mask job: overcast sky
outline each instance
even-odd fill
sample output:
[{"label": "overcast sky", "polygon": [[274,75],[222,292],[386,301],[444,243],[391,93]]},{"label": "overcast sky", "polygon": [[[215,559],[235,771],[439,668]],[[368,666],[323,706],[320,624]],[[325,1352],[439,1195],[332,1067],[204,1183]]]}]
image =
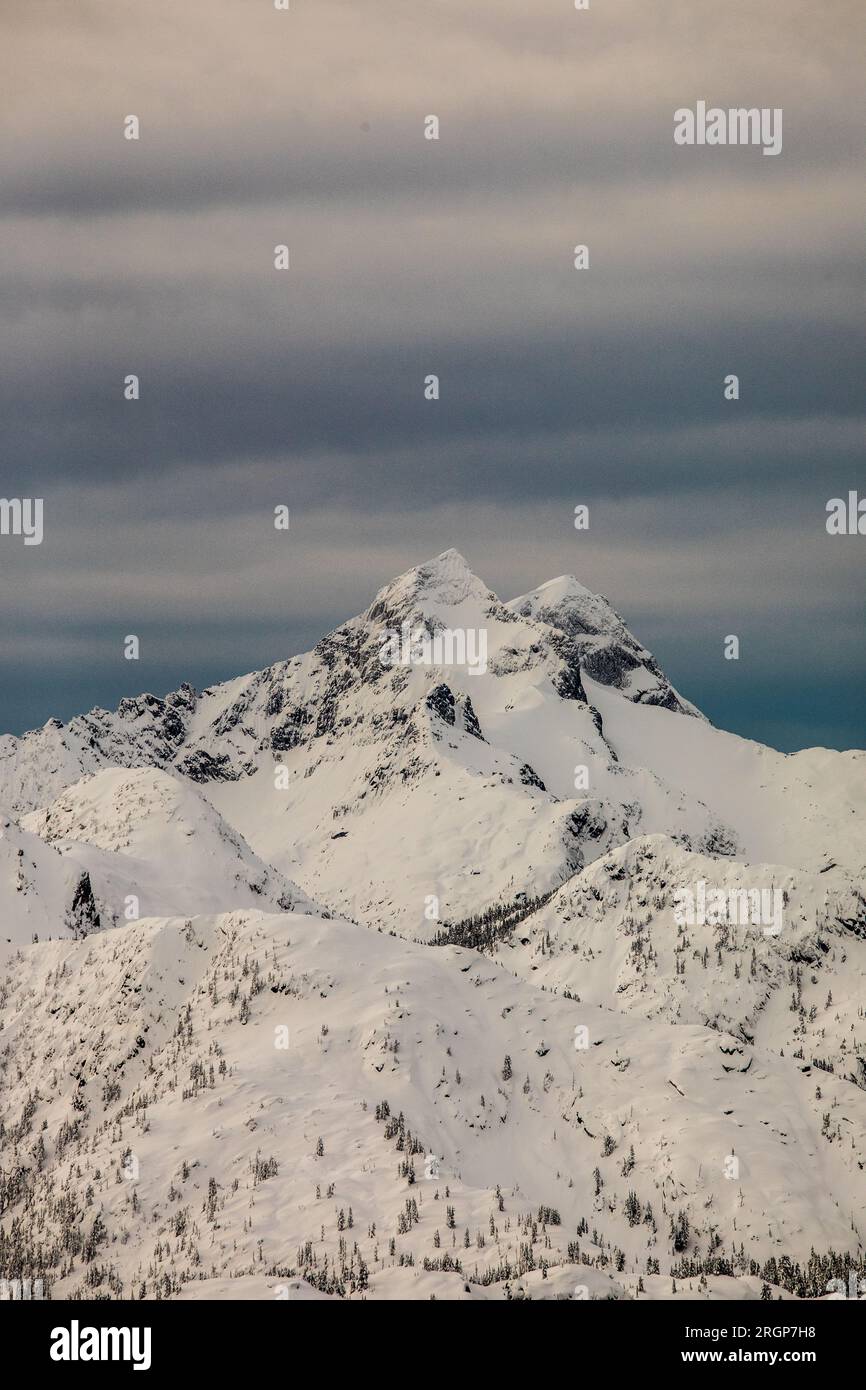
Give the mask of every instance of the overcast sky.
[{"label": "overcast sky", "polygon": [[[567,0],[296,0],[284,14],[269,0],[2,0],[0,192],[2,496],[44,498],[43,545],[0,535],[0,731],[18,732],[146,688],[160,694],[187,679],[200,686],[286,657],[364,607],[389,578],[453,544],[504,599],[564,572],[606,595],[680,688],[717,723],[782,748],[865,746],[864,537],[826,534],[826,501],[866,487],[864,460],[864,5],[859,0],[592,0],[584,13]],[[783,108],[783,150],[675,146],[673,111],[697,103]],[[141,636],[141,661],[122,659],[127,633]],[[274,531],[273,507],[291,507],[290,533]],[[125,374],[140,375],[141,400],[123,400]],[[590,505],[590,529],[574,531],[575,504]],[[291,270],[274,270],[276,244],[290,246]],[[723,399],[726,374],[740,376],[740,400]],[[740,661],[723,659],[726,635],[740,636]],[[590,269],[573,269],[575,244],[589,245]],[[427,374],[440,376],[440,400],[423,399]],[[140,140],[123,139],[128,114],[141,120]],[[426,116],[439,116],[440,140],[424,139]]]}]

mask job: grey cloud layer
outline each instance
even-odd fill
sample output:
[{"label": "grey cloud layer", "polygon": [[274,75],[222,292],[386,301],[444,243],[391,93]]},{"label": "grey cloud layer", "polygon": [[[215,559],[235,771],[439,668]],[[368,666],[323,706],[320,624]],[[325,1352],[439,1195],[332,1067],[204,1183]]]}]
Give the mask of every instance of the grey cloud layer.
[{"label": "grey cloud layer", "polygon": [[[294,2],[287,16],[255,0],[47,3],[4,14],[3,82],[9,137],[0,151],[0,342],[5,494],[46,496],[46,543],[34,553],[0,551],[5,644],[0,657],[8,724],[19,727],[132,679],[113,648],[115,626],[147,630],[154,685],[274,660],[362,606],[389,575],[453,543],[506,594],[568,569],[609,594],[643,636],[677,644],[682,688],[701,676],[713,624],[750,624],[752,655],[730,697],[739,728],[765,716],[769,675],[779,672],[779,731],[809,724],[786,690],[808,640],[816,644],[826,681],[815,737],[851,741],[851,675],[859,671],[857,538],[832,543],[823,533],[823,502],[862,480],[862,5],[836,0],[831,17],[809,0],[595,0],[585,15],[559,0],[441,0],[434,4]],[[784,152],[772,161],[749,149],[676,149],[672,112],[695,102],[784,107]],[[293,507],[291,539],[265,534],[275,502]],[[570,508],[584,499],[594,504],[592,530],[577,541]],[[293,270],[283,277],[271,268],[274,244],[290,244]],[[120,387],[127,371],[141,375],[142,401],[125,404]],[[441,376],[441,401],[424,402],[421,382],[430,371]],[[740,374],[741,401],[722,401],[722,376]],[[572,270],[574,243],[590,245],[591,271]],[[141,142],[121,139],[125,114],[141,116]],[[441,141],[422,140],[426,114],[440,115]]]}]

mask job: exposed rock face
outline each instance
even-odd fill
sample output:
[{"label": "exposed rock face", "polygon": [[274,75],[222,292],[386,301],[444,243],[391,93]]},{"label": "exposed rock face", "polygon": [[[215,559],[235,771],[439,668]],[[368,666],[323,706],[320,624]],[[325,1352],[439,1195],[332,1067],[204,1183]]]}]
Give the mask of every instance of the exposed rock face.
[{"label": "exposed rock face", "polygon": [[700,712],[677,693],[653,657],[630,633],[620,616],[603,596],[592,593],[570,576],[561,576],[510,602],[507,606],[515,615],[544,623],[568,635],[576,649],[578,663],[594,681],[617,689],[633,702],[659,706],[681,713],[697,716]]},{"label": "exposed rock face", "polygon": [[521,767],[519,773],[522,784],[528,786],[534,786],[543,791],[546,791],[544,784],[529,763],[524,763]]},{"label": "exposed rock face", "polygon": [[[199,783],[217,780],[231,781],[237,779],[241,772],[231,767],[228,754],[213,755],[201,748],[180,758],[176,764],[177,770],[183,775]],[[288,746],[275,744],[275,747]]]},{"label": "exposed rock face", "polygon": [[462,695],[457,699],[449,687],[443,683],[431,690],[425,700],[425,707],[451,727],[459,725],[465,732],[476,738],[483,739],[481,727],[472,705],[471,698],[467,695]]},{"label": "exposed rock face", "polygon": [[[311,652],[203,691],[141,696],[0,744],[0,868],[0,1133],[12,1160],[0,1166],[0,1275],[44,1268],[60,1297],[187,1297],[224,1283],[224,1296],[269,1296],[289,1265],[302,1286],[354,1297],[572,1295],[577,1276],[597,1292],[669,1297],[672,1283],[757,1296],[762,1278],[813,1298],[849,1253],[863,1269],[866,1070],[861,1033],[866,946],[862,817],[866,755],[818,749],[787,757],[711,727],[679,694],[605,601],[565,579],[504,606],[450,550],[385,585],[368,610],[324,637]],[[422,1154],[443,1163],[442,1191],[416,1182]],[[124,1182],[134,1146],[138,1187]]]},{"label": "exposed rock face", "polygon": [[[578,869],[636,835],[664,832],[685,847],[728,857],[786,858],[790,830],[783,828],[771,852],[755,839],[755,819],[740,809],[777,779],[787,790],[768,801],[760,823],[789,825],[796,842],[793,862],[827,861],[826,848],[843,838],[836,875],[858,864],[846,786],[857,777],[851,755],[822,755],[833,763],[796,770],[795,761],[737,743],[734,758],[752,768],[754,792],[733,798],[724,795],[730,747],[677,692],[608,602],[567,578],[503,604],[452,549],[386,583],[365,611],[328,634],[310,651],[197,693],[188,683],[163,698],[146,694],[62,723],[55,720],[22,738],[0,737],[0,808],[15,819],[56,804],[67,789],[114,768],[161,770],[195,786],[260,861],[241,881],[251,892],[269,864],[329,910],[422,934],[436,929],[415,920],[424,898],[434,890],[450,920],[458,921],[524,891],[534,897],[554,890]],[[84,857],[103,924],[117,920],[121,873],[103,893],[103,867]],[[808,836],[802,837],[796,815],[800,782],[818,790]],[[179,869],[170,882],[173,902],[182,876]]]},{"label": "exposed rock face", "polygon": [[[271,755],[346,736],[358,741],[391,741],[397,733],[410,742],[419,735],[413,712],[427,701],[440,705],[439,685],[452,691],[458,729],[482,740],[482,722],[469,692],[474,680],[509,680],[523,673],[536,682],[546,678],[560,698],[586,706],[578,649],[567,633],[522,622],[473,574],[463,558],[452,549],[385,585],[367,611],[324,637],[311,652],[198,694],[188,683],[163,699],[150,694],[124,699],[114,713],[98,709],[63,724],[55,719],[20,739],[0,738],[0,805],[20,815],[79,779],[106,766],[173,768],[198,783],[230,782],[252,775]],[[386,634],[407,631],[441,638],[443,633],[469,634],[469,651],[483,643],[484,660],[476,672],[467,665],[438,667],[415,660],[390,667],[382,661]],[[438,711],[447,722],[454,722],[444,707]]]},{"label": "exposed rock face", "polygon": [[93,893],[89,873],[85,870],[77,883],[65,923],[76,939],[100,929],[100,916]]},{"label": "exposed rock face", "polygon": [[455,701],[453,693],[447,685],[442,684],[435,687],[428,695],[426,699],[426,707],[437,715],[446,723],[452,726],[455,724]]}]

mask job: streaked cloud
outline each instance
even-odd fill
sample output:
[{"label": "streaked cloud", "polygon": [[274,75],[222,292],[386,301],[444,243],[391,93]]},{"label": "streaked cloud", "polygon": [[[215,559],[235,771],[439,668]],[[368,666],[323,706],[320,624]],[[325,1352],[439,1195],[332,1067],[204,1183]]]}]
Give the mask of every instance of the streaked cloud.
[{"label": "streaked cloud", "polygon": [[[748,631],[748,659],[717,674],[718,720],[781,742],[863,742],[862,553],[855,538],[831,540],[823,530],[824,501],[862,481],[863,250],[861,7],[839,0],[832,16],[804,0],[664,0],[596,0],[584,15],[558,0],[437,0],[437,4],[294,2],[287,16],[252,0],[43,3],[4,15],[3,81],[7,139],[0,151],[4,493],[46,497],[46,541],[35,553],[0,547],[1,727],[19,728],[122,693],[118,683],[202,682],[289,654],[362,607],[392,574],[453,543],[506,596],[566,570],[606,593],[694,698],[712,690],[717,627]],[[696,101],[784,107],[784,152],[676,149],[672,111]],[[116,629],[146,632],[147,664],[119,664]],[[591,531],[578,538],[569,522],[575,501],[592,504]],[[293,508],[289,538],[267,529],[276,502]],[[274,244],[290,244],[293,269],[283,278],[271,268]],[[724,402],[720,383],[729,371],[741,376],[741,401]],[[132,111],[142,119],[141,142],[123,141],[122,119]],[[424,142],[421,123],[429,112],[441,117],[441,141]],[[142,400],[122,401],[125,373],[141,376]],[[590,245],[590,272],[572,270],[572,246]],[[441,401],[423,401],[426,373],[441,376]],[[791,681],[813,692],[806,710]]]}]

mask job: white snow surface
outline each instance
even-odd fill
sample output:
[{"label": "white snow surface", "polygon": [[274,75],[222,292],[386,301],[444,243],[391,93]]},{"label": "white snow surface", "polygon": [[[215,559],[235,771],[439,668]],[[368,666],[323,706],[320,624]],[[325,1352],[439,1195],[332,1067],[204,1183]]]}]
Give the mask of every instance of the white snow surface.
[{"label": "white snow surface", "polygon": [[[303,654],[205,691],[142,696],[0,743],[1,1232],[15,1231],[18,1264],[37,1266],[57,1297],[309,1298],[757,1298],[766,1282],[786,1298],[810,1258],[863,1260],[866,1087],[863,1022],[866,957],[866,752],[813,749],[789,756],[717,729],[677,691],[607,600],[565,575],[503,605],[453,549],[387,583],[368,608]],[[403,630],[484,634],[484,670],[450,662],[383,664],[383,641]],[[676,905],[699,884],[728,898],[779,894],[781,930],[757,920],[681,922]]]}]

